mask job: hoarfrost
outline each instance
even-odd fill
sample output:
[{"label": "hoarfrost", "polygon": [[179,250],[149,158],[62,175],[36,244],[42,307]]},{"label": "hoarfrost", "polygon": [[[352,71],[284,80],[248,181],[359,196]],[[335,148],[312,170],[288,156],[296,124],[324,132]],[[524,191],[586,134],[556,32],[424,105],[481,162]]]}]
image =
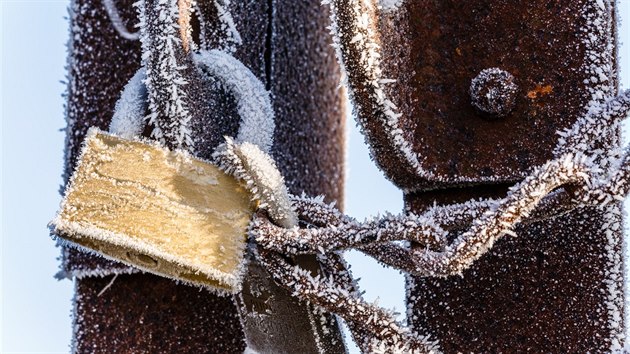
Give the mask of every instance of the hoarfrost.
[{"label": "hoarfrost", "polygon": [[402,5],[405,0],[379,0],[379,4],[381,8],[384,12],[389,12],[397,10]]},{"label": "hoarfrost", "polygon": [[[516,224],[553,216],[582,205],[595,205],[610,211],[606,217],[605,233],[609,239],[609,272],[606,289],[611,294],[608,306],[612,311],[609,319],[611,328],[621,328],[619,310],[619,292],[620,260],[613,247],[619,242],[612,236],[618,227],[617,212],[606,205],[613,200],[617,200],[628,193],[628,170],[630,166],[627,153],[621,161],[618,157],[619,152],[594,149],[594,144],[610,136],[618,121],[626,117],[630,107],[627,93],[606,102],[612,92],[606,72],[611,68],[597,66],[606,59],[596,58],[587,70],[598,73],[596,79],[601,85],[591,87],[593,100],[590,111],[568,131],[563,132],[553,160],[535,170],[522,182],[512,187],[505,198],[498,200],[473,200],[459,205],[435,206],[423,214],[398,217],[388,215],[361,223],[342,214],[318,200],[293,197],[293,202],[301,218],[316,227],[305,229],[282,229],[257,216],[254,220],[250,233],[264,249],[288,254],[317,253],[327,254],[350,248],[357,248],[385,264],[415,275],[440,277],[460,273],[491,248],[498,238],[515,234],[513,229]],[[367,80],[360,89],[366,91],[374,101],[379,117],[389,129],[390,138],[423,178],[430,176],[420,166],[397,126],[398,113],[395,106],[386,97],[380,86],[394,81],[380,77],[378,45],[370,25],[375,15],[370,4],[354,1],[349,4],[334,1],[326,1],[333,11],[332,33],[340,62],[346,63],[353,49],[356,68]],[[337,300],[340,295],[308,293],[305,288],[319,288],[323,280],[313,278],[308,285],[296,275],[302,271],[292,270],[294,277],[286,283],[300,296],[316,303]],[[472,225],[468,231],[447,243],[449,233],[444,230],[450,225]],[[413,241],[426,247],[411,250],[392,242],[398,240]],[[580,188],[572,194],[561,187],[576,183]],[[388,343],[385,348],[371,347],[368,351],[391,350],[393,343]],[[350,19],[341,32],[339,18]],[[337,310],[346,320],[357,313],[343,315],[343,310]],[[613,348],[619,343],[621,338],[611,338]],[[353,328],[355,336],[361,331]],[[332,299],[319,299],[329,295]]]},{"label": "hoarfrost", "polygon": [[[436,176],[431,172],[423,169],[420,162],[423,159],[414,152],[399,126],[399,118],[403,115],[388,98],[383,86],[396,82],[391,78],[387,78],[382,76],[380,47],[375,29],[376,9],[373,3],[357,0],[344,1],[336,0],[324,0],[323,3],[329,5],[331,10],[331,24],[330,28],[338,60],[342,67],[344,79],[351,100],[356,103],[359,95],[364,94],[370,97],[371,102],[364,104],[373,108],[373,112],[361,112],[364,108],[362,104],[355,105],[358,112],[357,119],[365,136],[365,128],[368,123],[364,117],[368,115],[375,115],[380,120],[389,136],[389,141],[398,151],[400,155],[417,173],[419,177],[431,180],[441,180],[440,176]],[[360,87],[348,80],[348,65],[352,65],[352,69],[358,71],[365,80]],[[373,157],[375,152],[371,151]],[[343,19],[343,23],[338,22]]]},{"label": "hoarfrost", "polygon": [[[497,201],[472,201],[455,206],[433,207],[422,215],[386,216],[360,223],[333,210],[315,200],[294,199],[294,204],[302,217],[306,215],[309,221],[334,220],[331,224],[311,229],[282,229],[258,217],[254,219],[250,233],[265,248],[288,254],[324,253],[353,248],[357,248],[387,265],[421,276],[443,276],[459,274],[490,249],[496,240],[512,233],[512,228],[522,220],[527,218],[551,191],[564,184],[588,181],[588,160],[581,156],[566,155],[539,168],[521,183],[513,187],[504,199]],[[472,223],[472,228],[447,245],[448,233],[442,227]],[[426,247],[425,251],[410,251],[390,241],[413,241]],[[431,249],[443,249],[438,252]]]},{"label": "hoarfrost", "polygon": [[[628,325],[628,318],[624,319],[622,297],[629,295],[624,293],[623,279],[622,272],[622,260],[617,247],[624,244],[618,239],[621,228],[620,222],[621,214],[620,206],[613,204],[606,206],[608,200],[616,197],[621,199],[628,193],[628,149],[624,153],[615,147],[606,153],[602,153],[600,149],[596,149],[593,143],[602,142],[612,139],[612,146],[619,143],[616,133],[619,129],[619,122],[627,117],[630,110],[630,92],[626,91],[619,97],[611,99],[617,89],[614,79],[617,74],[614,57],[616,53],[614,23],[603,19],[614,18],[614,0],[596,0],[597,6],[589,6],[595,10],[590,12],[586,3],[583,12],[586,22],[583,30],[583,43],[585,47],[586,63],[583,69],[591,78],[591,83],[585,86],[592,96],[587,105],[588,111],[585,118],[575,124],[571,133],[575,136],[590,137],[590,142],[577,139],[573,141],[574,148],[581,152],[586,147],[595,153],[593,157],[601,170],[614,172],[597,173],[595,177],[601,180],[593,182],[599,185],[592,188],[605,211],[603,219],[604,223],[602,231],[606,238],[607,246],[607,258],[605,286],[608,299],[606,304],[610,334],[610,351],[617,351],[626,339],[623,327]],[[608,198],[602,198],[606,193]],[[578,134],[575,130],[582,130]],[[603,145],[610,147],[610,143]]]},{"label": "hoarfrost", "polygon": [[146,70],[142,67],[130,80],[123,90],[120,98],[117,102],[110,126],[109,131],[121,137],[130,139],[135,137],[140,136],[145,126],[145,116],[147,96],[148,95],[144,81],[146,78]]},{"label": "hoarfrost", "polygon": [[153,8],[147,8],[147,4],[143,0],[135,3],[139,10],[141,40],[143,52],[143,61],[147,77],[146,84],[149,95],[149,121],[154,127],[152,135],[161,143],[171,142],[175,148],[187,149],[191,150],[194,146],[190,124],[192,115],[186,102],[187,95],[185,87],[188,83],[184,70],[188,68],[177,58],[184,51],[178,23],[179,15],[178,0],[166,0],[149,4]]},{"label": "hoarfrost", "polygon": [[314,276],[308,271],[292,265],[277,254],[260,248],[257,256],[260,260],[272,274],[274,278],[293,291],[294,295],[306,300],[328,311],[338,314],[346,320],[358,345],[367,353],[379,352],[388,353],[394,352],[415,353],[435,353],[439,351],[439,345],[428,336],[418,335],[396,321],[391,312],[381,309],[375,304],[368,303],[363,300],[357,286],[343,261],[339,261],[340,255],[330,254],[325,258],[320,258],[323,262],[324,269],[328,271],[330,275],[320,275]]},{"label": "hoarfrost", "polygon": [[230,0],[213,0],[217,10],[219,19],[221,22],[223,28],[228,34],[229,42],[226,48],[230,53],[236,50],[236,47],[242,44],[242,39],[237,29],[233,19],[229,10],[227,10],[230,6]]},{"label": "hoarfrost", "polygon": [[260,201],[259,208],[267,210],[271,219],[283,227],[289,229],[294,228],[297,224],[297,217],[294,211],[282,176],[271,157],[262,151],[257,145],[247,142],[236,144],[231,138],[226,138],[226,143],[218,149],[214,156],[220,167],[244,182],[245,186],[252,194],[254,200]]},{"label": "hoarfrost", "polygon": [[256,145],[266,153],[270,152],[273,141],[273,134],[275,129],[274,114],[269,94],[264,85],[249,69],[231,55],[218,50],[208,50],[194,55],[194,59],[202,71],[208,74],[211,78],[215,78],[225,85],[236,100],[238,112],[241,119],[238,134],[235,139],[237,143],[249,142]]},{"label": "hoarfrost", "polygon": [[140,36],[139,32],[129,32],[123,23],[118,10],[113,0],[101,0],[104,6],[112,24],[114,28],[118,33],[122,37],[129,40],[139,40]]},{"label": "hoarfrost", "polygon": [[[604,57],[598,54],[592,37],[586,35],[584,41],[590,61],[585,69],[592,76],[587,86],[591,95],[588,112],[570,129],[560,133],[561,139],[554,153],[555,159],[536,169],[522,182],[512,187],[505,198],[498,200],[482,200],[447,206],[434,206],[421,215],[385,216],[359,222],[322,203],[321,199],[289,196],[282,176],[268,154],[273,144],[274,115],[269,96],[263,84],[240,62],[228,54],[217,50],[206,51],[193,55],[193,60],[202,71],[228,88],[235,97],[242,121],[235,141],[229,138],[214,156],[224,169],[241,179],[280,228],[259,215],[255,217],[250,233],[260,244],[258,256],[271,272],[297,296],[345,317],[362,349],[369,352],[428,352],[439,349],[428,337],[415,335],[402,325],[395,322],[391,314],[362,300],[357,286],[346,266],[335,260],[340,249],[356,248],[382,262],[411,274],[426,276],[443,276],[460,273],[491,248],[495,241],[506,235],[512,235],[514,226],[553,204],[553,199],[563,192],[557,189],[572,182],[580,186],[572,201],[573,206],[594,204],[605,210],[605,233],[609,247],[607,285],[610,328],[622,328],[618,286],[622,263],[614,248],[618,243],[613,232],[619,229],[618,208],[607,204],[628,193],[629,162],[627,153],[620,159],[621,152],[595,150],[593,143],[609,136],[630,109],[630,93],[606,102],[614,90],[609,79],[615,75],[606,55],[612,55],[612,40]],[[144,102],[148,100],[155,138],[174,140],[178,147],[189,149],[193,146],[189,124],[190,116],[185,102],[187,81],[183,72],[186,68],[177,58],[180,44],[177,0],[161,0],[154,10],[157,16],[147,18],[143,0],[136,4],[140,10],[141,34],[146,70],[139,71],[125,88],[118,103],[110,130],[124,136],[138,135],[143,124]],[[385,94],[384,85],[395,84],[396,80],[383,77],[380,65],[380,49],[374,27],[376,9],[371,2],[351,0],[341,9],[340,0],[326,0],[333,12],[332,32],[339,62],[346,63],[353,49],[358,54],[359,69],[367,78],[365,88],[393,144],[404,159],[424,178],[441,180],[421,167],[422,158],[413,152],[397,122],[402,114]],[[316,253],[328,274],[319,277],[289,264],[271,250],[289,254]],[[229,1],[214,0],[220,19],[236,44],[240,44],[241,38],[228,11]],[[151,93],[163,82],[169,83],[160,89],[168,94],[167,112],[171,122],[168,130],[158,124],[158,105],[162,97]],[[611,3],[598,0],[599,13],[585,15],[590,28],[611,10]],[[122,23],[111,0],[103,0],[115,28],[123,37],[134,35],[116,27]],[[473,225],[449,244],[448,225]],[[380,0],[382,11],[394,11],[404,0]],[[411,250],[394,242],[399,240],[417,242],[425,245],[425,249]],[[619,350],[623,337],[614,333],[610,349]],[[304,221],[315,227],[307,229],[297,228],[297,212]],[[350,22],[342,25],[338,21],[340,11],[346,11]],[[82,227],[78,232],[104,237],[100,232]],[[158,35],[147,31],[147,21],[160,30]],[[613,30],[599,26],[603,37]],[[355,99],[355,88],[350,84],[350,95]],[[146,86],[142,84],[142,75],[147,75]],[[367,123],[359,114],[359,124]]]}]

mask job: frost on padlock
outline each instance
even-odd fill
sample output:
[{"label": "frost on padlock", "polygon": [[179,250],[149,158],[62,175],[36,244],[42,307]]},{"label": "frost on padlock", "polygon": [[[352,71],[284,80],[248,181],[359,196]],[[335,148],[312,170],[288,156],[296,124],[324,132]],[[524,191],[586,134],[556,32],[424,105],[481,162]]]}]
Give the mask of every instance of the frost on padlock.
[{"label": "frost on padlock", "polygon": [[88,134],[77,168],[72,178],[60,211],[51,224],[54,233],[72,245],[77,245],[152,273],[230,293],[240,291],[244,262],[247,227],[253,211],[250,195],[237,181],[210,163],[197,159],[182,151],[170,151],[156,144],[141,140],[126,140],[92,128]]}]

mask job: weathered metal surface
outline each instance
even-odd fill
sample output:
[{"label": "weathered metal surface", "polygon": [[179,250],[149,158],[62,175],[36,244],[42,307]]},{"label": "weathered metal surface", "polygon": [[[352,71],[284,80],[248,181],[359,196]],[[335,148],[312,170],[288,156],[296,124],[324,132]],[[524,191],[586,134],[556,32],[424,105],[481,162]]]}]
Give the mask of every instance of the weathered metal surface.
[{"label": "weathered metal surface", "polygon": [[[614,58],[613,15],[612,3],[606,2],[602,11],[598,1],[531,1],[524,3],[491,0],[459,1],[423,1],[403,1],[399,8],[385,12],[366,5],[358,12],[340,10],[338,17],[348,78],[362,127],[377,163],[391,180],[405,190],[418,190],[485,183],[513,182],[525,176],[531,169],[552,157],[552,151],[558,140],[557,130],[570,126],[592,101],[614,93],[617,84]],[[474,106],[470,94],[471,82],[482,70],[496,67],[513,75],[518,91],[513,109],[501,119],[489,119]],[[352,41],[353,33],[343,32],[358,29],[350,24],[356,14],[364,14],[369,20],[370,37],[379,54],[377,66],[370,68],[360,57],[365,48]],[[381,107],[367,81],[372,80],[369,70],[376,71],[383,97],[392,102],[394,106]],[[390,109],[401,116],[391,115],[388,120],[377,116],[382,109]]]},{"label": "weathered metal surface", "polygon": [[[608,352],[622,341],[623,326],[622,322],[623,304],[620,262],[622,242],[620,205],[616,204],[602,210],[594,208],[580,208],[556,218],[520,226],[515,230],[518,236],[500,239],[491,250],[460,276],[441,278],[408,277],[410,322],[414,327],[439,339],[441,346],[447,353],[470,352]],[[499,197],[505,193],[505,187],[484,188],[475,193],[473,188],[448,193],[437,191],[424,197],[421,193],[406,196],[406,205],[416,212],[429,205],[464,201],[471,197]]]},{"label": "weathered metal surface", "polygon": [[[274,154],[292,193],[324,194],[329,200],[341,202],[343,179],[343,122],[345,118],[343,99],[336,90],[339,80],[339,71],[326,29],[328,16],[317,1],[289,2],[282,11],[275,11],[271,6],[280,8],[277,1],[231,1],[229,9],[243,42],[233,54],[271,89],[275,108],[277,133]],[[66,248],[64,267],[67,274],[77,276],[74,349],[78,352],[113,352],[117,351],[150,352],[239,353],[245,349],[244,334],[232,299],[217,297],[208,292],[146,274],[119,275],[107,290],[101,293],[113,274],[133,271],[129,267]],[[89,126],[107,128],[122,87],[136,71],[140,62],[139,43],[122,39],[115,33],[100,0],[75,0],[72,4],[69,76],[67,152],[66,176],[74,170],[80,147]],[[204,129],[208,121],[191,122],[201,145],[198,152],[199,157],[208,158],[223,134],[233,135],[238,127],[239,118],[233,101],[220,85],[216,85],[213,99],[214,117],[229,121],[220,127],[222,131]],[[214,33],[213,28],[223,30],[217,19],[213,1],[204,1],[199,4],[203,16],[191,20],[205,24],[205,33]],[[116,1],[126,27],[131,29],[137,20],[131,1]],[[202,48],[215,48],[221,40],[210,36]],[[337,339],[341,339],[334,317],[329,317],[333,324],[327,327]],[[285,68],[299,68],[307,78],[289,75]],[[300,303],[300,310],[308,315],[306,305]],[[297,48],[298,55],[288,54]],[[289,334],[295,339],[295,330]]]},{"label": "weathered metal surface", "polygon": [[[555,132],[572,124],[594,99],[593,93],[614,94],[617,85],[614,54],[609,46],[614,41],[612,1],[597,23],[586,18],[598,11],[597,1],[511,3],[500,1],[476,1],[463,3],[411,1],[406,9],[410,32],[423,39],[410,48],[409,70],[402,75],[403,87],[409,88],[404,98],[396,101],[409,116],[401,123],[413,142],[414,150],[426,157],[424,164],[440,175],[461,178],[461,184],[475,185],[517,180],[532,168],[550,159],[559,137]],[[433,334],[446,352],[607,352],[619,346],[622,336],[621,243],[621,212],[618,204],[603,209],[581,208],[561,217],[516,228],[518,238],[501,239],[491,251],[460,277],[436,278],[409,278],[412,324]],[[514,109],[500,120],[487,120],[472,107],[467,89],[476,73],[488,67],[499,67],[513,74],[521,90]],[[454,202],[451,192],[409,193],[405,196],[410,211],[419,211],[421,203]],[[590,55],[603,59],[601,65],[608,79],[592,79]],[[487,186],[476,197],[494,197],[504,195],[504,187]],[[427,181],[425,186],[449,187],[449,183],[434,183]],[[617,144],[614,138],[606,144]]]},{"label": "weathered metal surface", "polygon": [[[556,132],[571,125],[589,106],[617,93],[615,5],[613,1],[538,1],[520,2],[496,0],[453,1],[407,0],[385,11],[377,2],[337,2],[341,51],[360,122],[375,159],[388,178],[405,191],[406,211],[418,213],[434,203],[445,204],[477,198],[504,197],[508,186],[524,177],[531,169],[551,159],[559,137]],[[433,334],[446,352],[605,352],[618,348],[622,338],[621,232],[619,204],[600,209],[582,208],[557,218],[517,228],[518,238],[503,239],[459,278],[408,278],[409,321],[421,332]],[[497,68],[511,74],[518,90],[509,90],[515,105],[499,119],[493,119],[476,107],[470,93],[471,83],[484,69]],[[615,132],[600,148],[607,149],[619,143]]]}]

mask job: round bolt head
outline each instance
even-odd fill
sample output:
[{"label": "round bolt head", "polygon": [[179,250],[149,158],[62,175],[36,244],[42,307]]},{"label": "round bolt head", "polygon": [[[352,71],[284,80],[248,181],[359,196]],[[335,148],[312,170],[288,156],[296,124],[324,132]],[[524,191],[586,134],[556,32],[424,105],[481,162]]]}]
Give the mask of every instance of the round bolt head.
[{"label": "round bolt head", "polygon": [[471,98],[471,102],[485,117],[492,118],[498,118],[507,116],[513,109],[516,103],[517,95],[519,90],[513,75],[506,71],[498,68],[489,68],[481,71],[471,82],[469,91]]}]

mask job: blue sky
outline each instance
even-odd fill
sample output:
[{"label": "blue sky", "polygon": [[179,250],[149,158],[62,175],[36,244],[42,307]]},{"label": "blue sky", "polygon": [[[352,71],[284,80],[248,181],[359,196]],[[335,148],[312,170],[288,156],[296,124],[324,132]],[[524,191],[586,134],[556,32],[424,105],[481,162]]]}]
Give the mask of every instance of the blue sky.
[{"label": "blue sky", "polygon": [[[53,276],[58,267],[58,251],[49,237],[46,225],[56,211],[60,198],[58,192],[61,177],[64,134],[61,130],[64,126],[63,100],[61,96],[65,86],[59,81],[64,79],[67,35],[66,8],[69,1],[41,0],[0,0],[2,30],[1,49],[1,137],[2,172],[0,176],[1,195],[2,235],[0,246],[1,290],[0,351],[4,353],[68,353],[71,334],[71,303],[73,284],[69,281],[56,281]],[[348,120],[348,168],[346,198],[347,213],[360,219],[387,211],[397,213],[402,210],[402,193],[386,181],[370,160],[362,137],[356,130],[354,121]],[[352,264],[355,275],[360,278],[368,300],[380,299],[379,304],[403,312],[404,285],[402,276],[396,272],[382,268],[354,251],[348,257]],[[630,43],[630,0],[619,0],[620,12],[628,24],[621,27],[621,41]],[[623,46],[621,52],[623,86],[630,88],[630,46]]]}]

